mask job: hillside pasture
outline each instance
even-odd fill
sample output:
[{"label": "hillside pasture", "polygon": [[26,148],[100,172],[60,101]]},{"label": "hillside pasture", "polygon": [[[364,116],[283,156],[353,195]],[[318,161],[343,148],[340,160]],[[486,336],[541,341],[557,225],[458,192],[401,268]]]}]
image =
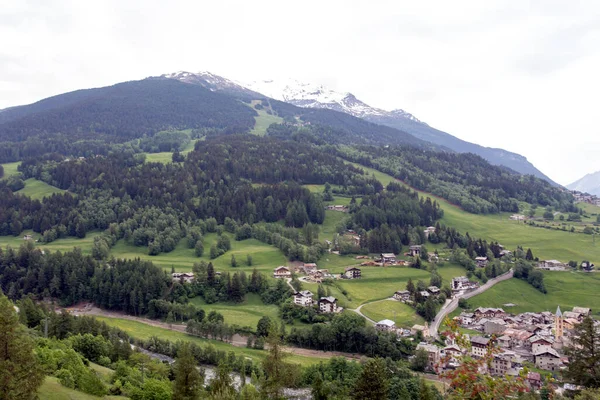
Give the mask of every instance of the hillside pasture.
[{"label": "hillside pasture", "polygon": [[49,197],[53,194],[60,194],[66,192],[63,190],[36,179],[34,178],[29,178],[24,181],[25,187],[15,193],[24,195],[31,198],[35,200],[40,200],[45,197]]},{"label": "hillside pasture", "polygon": [[19,173],[18,168],[18,166],[22,163],[19,161],[17,162],[7,163],[1,164],[4,170],[4,174],[2,178],[3,179],[5,179],[11,176],[15,175]]},{"label": "hillside pasture", "polygon": [[256,100],[252,100],[252,107],[258,114],[258,116],[255,116],[255,124],[254,128],[249,133],[258,136],[264,136],[268,127],[272,124],[278,124],[283,122],[283,118],[280,117],[274,114],[273,110],[269,107],[261,109],[256,109],[255,107],[260,101]]},{"label": "hillside pasture", "polygon": [[480,307],[501,307],[505,304],[513,303],[517,306],[504,309],[508,312],[515,313],[548,311],[555,312],[558,305],[565,312],[576,306],[592,308],[592,312],[596,315],[600,315],[600,293],[597,289],[600,285],[600,273],[566,272],[544,271],[544,283],[548,293],[543,294],[524,281],[517,279],[512,279],[501,282],[481,294],[468,300],[472,308]]},{"label": "hillside pasture", "polygon": [[362,313],[371,319],[377,322],[385,319],[389,319],[395,322],[397,327],[409,328],[416,324],[424,324],[424,319],[415,313],[415,310],[411,307],[399,301],[393,300],[386,300],[365,305],[361,309]]}]

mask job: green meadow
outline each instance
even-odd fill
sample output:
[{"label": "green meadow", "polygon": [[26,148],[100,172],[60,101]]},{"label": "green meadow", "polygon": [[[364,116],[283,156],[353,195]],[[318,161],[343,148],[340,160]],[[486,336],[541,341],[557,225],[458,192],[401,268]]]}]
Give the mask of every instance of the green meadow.
[{"label": "green meadow", "polygon": [[120,396],[109,396],[99,397],[91,395],[72,389],[70,389],[60,384],[57,378],[53,377],[47,376],[38,391],[38,396],[39,400],[117,400],[123,400],[128,399],[128,397]]},{"label": "green meadow", "polygon": [[267,111],[267,109],[255,109],[254,106],[260,102],[257,100],[252,100],[252,107],[258,114],[258,116],[255,116],[255,124],[254,128],[250,132],[251,134],[259,136],[264,136],[268,127],[272,124],[277,123],[283,123],[283,118],[276,116],[272,109],[269,106],[270,115]]},{"label": "green meadow", "polygon": [[18,193],[27,196],[33,199],[41,200],[45,197],[48,197],[55,193],[60,194],[66,191],[50,185],[42,181],[38,180],[34,178],[29,178],[24,181],[25,187],[15,193]]},{"label": "green meadow", "polygon": [[238,325],[241,327],[250,326],[254,331],[259,320],[264,316],[269,316],[271,320],[279,323],[280,320],[278,312],[279,312],[277,305],[267,305],[263,303],[258,295],[253,293],[250,293],[246,295],[246,300],[242,303],[220,303],[208,304],[200,297],[193,298],[190,302],[195,305],[202,308],[207,313],[214,311],[218,312],[224,316],[224,322],[231,325]]},{"label": "green meadow", "polygon": [[[188,335],[184,333],[152,326],[139,322],[119,318],[95,317],[97,319],[106,323],[110,326],[116,327],[128,333],[131,337],[139,339],[146,340],[154,336],[160,337],[162,339],[173,341],[181,340],[195,343],[199,345],[204,346],[211,344],[215,347],[217,351],[233,352],[237,355],[241,355],[252,359],[256,362],[259,362],[266,357],[266,351],[263,350],[249,349],[245,347],[236,347],[230,344],[214,340],[205,339]],[[322,358],[295,355],[291,355],[285,359],[290,362],[300,364],[304,366],[315,364],[323,360]]]},{"label": "green meadow", "polygon": [[3,179],[7,178],[13,175],[15,175],[19,173],[18,169],[17,169],[21,162],[19,161],[17,162],[16,162],[1,164],[4,169],[4,176],[1,178]]},{"label": "green meadow", "polygon": [[596,315],[600,315],[600,293],[598,289],[600,285],[600,273],[568,272],[544,271],[544,283],[548,294],[541,293],[524,281],[517,279],[512,279],[501,282],[489,289],[485,292],[468,300],[472,308],[481,307],[501,307],[505,304],[513,303],[514,307],[504,308],[508,312],[513,313],[550,311],[555,312],[558,305],[564,311],[569,311],[575,306],[592,308],[592,312]]},{"label": "green meadow", "polygon": [[368,317],[376,322],[385,319],[389,319],[394,321],[398,327],[409,328],[416,324],[424,324],[423,318],[416,314],[413,308],[399,301],[391,300],[385,300],[379,302],[368,304],[361,308],[361,312]]}]

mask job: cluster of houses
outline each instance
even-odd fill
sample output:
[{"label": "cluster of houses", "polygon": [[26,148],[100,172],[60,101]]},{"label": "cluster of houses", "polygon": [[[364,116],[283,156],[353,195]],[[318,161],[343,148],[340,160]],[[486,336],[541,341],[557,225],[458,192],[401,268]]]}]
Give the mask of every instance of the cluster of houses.
[{"label": "cluster of houses", "polygon": [[[326,269],[318,269],[317,264],[313,263],[304,263],[304,264],[295,268],[294,272],[304,274],[303,280],[313,283],[320,283],[325,279],[359,279],[362,275],[361,269],[354,267],[349,267],[345,268],[345,271],[338,276],[332,274]],[[276,267],[273,274],[274,278],[291,278],[292,272],[290,268],[285,266]]]},{"label": "cluster of houses", "polygon": [[583,202],[595,205],[600,206],[600,198],[597,196],[588,194],[573,190],[571,193],[573,195],[575,203],[582,202]]},{"label": "cluster of houses", "polygon": [[316,303],[313,298],[313,293],[307,290],[304,290],[299,292],[294,293],[293,300],[294,304],[303,307],[311,307],[317,305],[320,312],[325,313],[340,313],[343,309],[337,305],[337,298],[331,296],[321,297]]},{"label": "cluster of houses", "polygon": [[574,327],[592,312],[589,308],[574,307],[572,311],[562,313],[559,307],[554,315],[550,312],[532,313],[531,312],[515,315],[506,312],[501,308],[478,308],[471,312],[464,312],[455,318],[463,328],[481,332],[481,335],[469,336],[470,349],[460,348],[453,340],[448,340],[444,348],[429,344],[422,343],[417,347],[427,351],[430,361],[428,365],[431,370],[438,372],[456,367],[460,357],[467,353],[474,357],[484,357],[492,347],[492,359],[487,372],[493,375],[517,375],[525,363],[530,363],[541,369],[551,371],[561,371],[569,361],[562,353],[565,346],[570,345]]},{"label": "cluster of houses", "polygon": [[324,208],[327,210],[343,212],[348,212],[349,208],[347,206],[343,205],[328,205]]},{"label": "cluster of houses", "polygon": [[385,319],[380,321],[375,324],[375,329],[379,331],[386,332],[390,332],[394,333],[398,336],[401,337],[416,336],[420,332],[423,338],[429,338],[429,327],[427,323],[423,325],[415,324],[409,329],[404,328],[396,326],[395,322],[389,319]]},{"label": "cluster of houses", "polygon": [[[545,260],[538,263],[537,268],[544,270],[555,271],[564,271],[571,270],[570,266],[567,264],[557,260]],[[584,261],[581,265],[582,270],[588,272],[592,272],[595,266],[592,262]]]},{"label": "cluster of houses", "polygon": [[178,281],[187,283],[191,283],[194,279],[194,273],[191,272],[177,273],[176,272],[171,274],[172,276],[172,280],[174,281]]}]

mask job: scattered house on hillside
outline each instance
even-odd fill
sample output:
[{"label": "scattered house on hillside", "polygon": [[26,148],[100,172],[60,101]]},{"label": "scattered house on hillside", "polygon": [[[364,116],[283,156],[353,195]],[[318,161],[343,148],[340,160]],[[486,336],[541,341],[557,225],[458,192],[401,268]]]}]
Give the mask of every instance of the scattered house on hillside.
[{"label": "scattered house on hillside", "polygon": [[304,307],[308,307],[312,306],[314,302],[313,299],[313,293],[307,290],[303,290],[305,291],[296,292],[294,295],[294,304]]},{"label": "scattered house on hillside", "polygon": [[553,346],[554,340],[550,337],[543,337],[535,335],[528,339],[528,343],[533,353],[544,347],[551,347]]},{"label": "scattered house on hillside", "polygon": [[595,265],[593,263],[589,262],[583,262],[581,265],[582,270],[587,271],[585,272],[590,272],[594,269]]},{"label": "scattered house on hillside", "polygon": [[508,250],[501,250],[499,253],[499,258],[501,258],[505,256],[511,256],[512,254],[512,252]]},{"label": "scattered house on hillside", "polygon": [[552,348],[543,346],[538,348],[536,352],[534,352],[534,362],[536,367],[542,369],[552,371],[558,371],[562,364],[560,355]]},{"label": "scattered house on hillside", "polygon": [[396,329],[396,326],[394,322],[388,319],[384,319],[384,320],[378,322],[375,326],[376,329],[380,331],[392,331]]},{"label": "scattered house on hillside", "polygon": [[381,260],[382,264],[396,264],[396,255],[393,253],[382,253],[381,256]]},{"label": "scattered house on hillside", "polygon": [[476,257],[475,261],[476,261],[478,267],[483,268],[487,266],[488,262],[488,258],[486,257]]},{"label": "scattered house on hillside", "polygon": [[487,354],[487,349],[490,339],[480,336],[474,336],[470,338],[471,346],[471,354],[476,357],[483,357]]},{"label": "scattered house on hillside", "polygon": [[343,278],[348,279],[357,279],[361,278],[361,271],[359,268],[353,267],[347,267],[342,275]]},{"label": "scattered house on hillside", "polygon": [[439,295],[441,291],[439,290],[441,289],[436,286],[431,286],[427,288],[428,292],[432,294],[433,295]]},{"label": "scattered house on hillside", "polygon": [[518,214],[514,214],[509,217],[510,220],[523,221],[527,218],[523,215]]},{"label": "scattered house on hillside", "polygon": [[315,263],[304,263],[302,267],[302,271],[303,270],[305,274],[310,274],[310,272],[318,270],[317,269],[317,264]]},{"label": "scattered house on hillside", "polygon": [[419,294],[423,299],[426,299],[430,297],[430,293],[427,291],[420,291]]},{"label": "scattered house on hillside", "polygon": [[23,236],[23,240],[32,240],[33,237],[31,236],[33,235],[27,234]]},{"label": "scattered house on hillside", "polygon": [[291,273],[289,268],[284,266],[280,266],[274,269],[274,274],[273,274],[275,278],[289,278],[291,277]]},{"label": "scattered house on hillside", "polygon": [[394,299],[404,302],[410,300],[410,292],[407,290],[404,290],[400,291],[396,291],[393,296]]},{"label": "scattered house on hillside", "polygon": [[420,245],[411,245],[409,248],[409,252],[410,256],[416,257],[421,255],[421,250],[422,246]]},{"label": "scattered house on hillside", "polygon": [[344,205],[329,205],[325,207],[327,210],[343,212],[347,212],[348,211],[348,207]]},{"label": "scattered house on hillside", "polygon": [[541,261],[538,265],[539,269],[552,270],[561,270],[566,268],[566,264],[563,263],[557,260],[544,260],[546,261]]},{"label": "scattered house on hillside", "polygon": [[417,345],[416,350],[423,350],[427,353],[428,357],[428,361],[427,366],[429,370],[435,370],[436,367],[440,360],[440,350],[437,346],[423,342],[422,342]]},{"label": "scattered house on hillside", "polygon": [[188,283],[192,282],[194,278],[194,273],[188,272],[190,273],[172,273],[172,277],[173,281],[182,281]]},{"label": "scattered house on hillside", "polygon": [[426,238],[429,238],[429,235],[436,232],[436,228],[432,226],[425,228],[424,233]]},{"label": "scattered house on hillside", "polygon": [[337,299],[331,296],[327,297],[321,297],[318,302],[319,306],[319,311],[325,313],[333,313],[338,312],[339,309],[337,305]]},{"label": "scattered house on hillside", "polygon": [[435,262],[435,263],[439,262],[439,255],[434,252],[429,252],[428,254],[428,258],[430,262]]},{"label": "scattered house on hillside", "polygon": [[456,277],[452,279],[452,290],[455,292],[459,292],[459,291],[475,289],[479,287],[479,283],[470,281],[469,280],[466,276],[462,276],[460,277]]},{"label": "scattered house on hillside", "polygon": [[424,324],[426,325],[421,325],[417,324],[413,325],[411,329],[411,335],[415,335],[419,332],[421,332],[424,338],[430,337],[429,336],[429,327],[427,323]]}]

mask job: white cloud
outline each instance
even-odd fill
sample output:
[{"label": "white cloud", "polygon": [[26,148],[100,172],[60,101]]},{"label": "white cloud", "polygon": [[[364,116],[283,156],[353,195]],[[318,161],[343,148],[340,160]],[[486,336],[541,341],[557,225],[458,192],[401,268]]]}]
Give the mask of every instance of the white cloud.
[{"label": "white cloud", "polygon": [[467,140],[490,146],[506,148],[524,155],[549,176],[565,184],[593,170],[600,170],[600,147],[594,114],[600,83],[596,72],[600,70],[600,5],[592,2],[533,1],[529,2],[497,1],[380,1],[374,2],[340,1],[290,3],[278,1],[168,1],[120,1],[84,2],[73,0],[38,1],[0,0],[0,108],[32,102],[44,97],[80,88],[100,86],[178,70],[208,70],[228,77],[247,81],[264,78],[294,77],[350,91],[371,105],[387,108],[403,108],[436,127]]}]

